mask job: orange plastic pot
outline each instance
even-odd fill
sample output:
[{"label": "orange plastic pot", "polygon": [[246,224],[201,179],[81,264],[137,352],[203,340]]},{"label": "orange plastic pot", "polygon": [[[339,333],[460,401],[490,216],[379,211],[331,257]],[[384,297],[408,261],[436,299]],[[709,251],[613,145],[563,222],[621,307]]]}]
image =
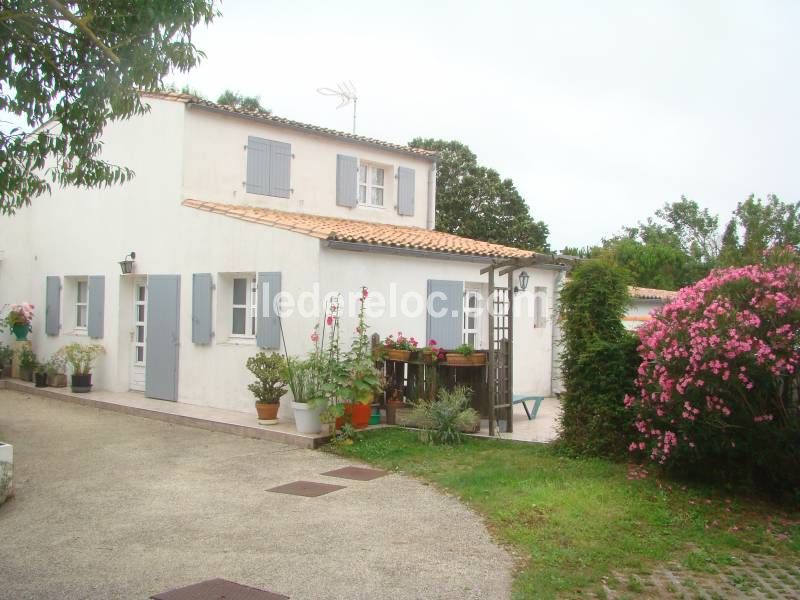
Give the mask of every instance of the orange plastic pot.
[{"label": "orange plastic pot", "polygon": [[351,422],[354,428],[359,429],[365,428],[369,425],[369,421],[371,414],[371,404],[354,403],[356,404],[349,405],[350,411]]}]

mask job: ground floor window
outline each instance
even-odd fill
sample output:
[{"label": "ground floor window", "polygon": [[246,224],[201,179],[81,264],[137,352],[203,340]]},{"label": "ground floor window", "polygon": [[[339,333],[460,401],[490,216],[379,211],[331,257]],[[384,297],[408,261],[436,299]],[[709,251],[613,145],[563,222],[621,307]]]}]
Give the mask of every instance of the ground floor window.
[{"label": "ground floor window", "polygon": [[257,313],[257,280],[255,274],[249,274],[245,276],[234,276],[232,280],[231,327],[231,337],[255,337],[256,333]]},{"label": "ground floor window", "polygon": [[464,296],[463,317],[462,342],[471,345],[474,349],[480,346],[480,330],[479,307],[480,293],[478,289],[468,289],[465,290]]},{"label": "ground floor window", "polygon": [[76,293],[75,296],[75,329],[86,329],[88,320],[88,279],[84,278],[79,278],[75,280]]}]

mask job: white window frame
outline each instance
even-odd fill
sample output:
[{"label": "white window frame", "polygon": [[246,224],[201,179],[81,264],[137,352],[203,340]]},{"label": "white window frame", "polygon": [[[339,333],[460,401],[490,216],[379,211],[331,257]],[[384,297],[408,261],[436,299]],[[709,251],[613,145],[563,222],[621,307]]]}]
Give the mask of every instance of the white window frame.
[{"label": "white window frame", "polygon": [[[387,195],[387,167],[369,162],[361,162],[359,166],[358,181],[358,193],[357,200],[358,206],[381,209],[385,208]],[[383,171],[383,184],[379,185],[373,182],[372,174],[378,170]],[[377,204],[372,201],[373,194],[373,190],[381,190],[382,196],[382,204]],[[362,187],[364,190],[364,199],[362,202]],[[362,173],[365,179],[362,182]]]},{"label": "white window frame", "polygon": [[[481,297],[481,293],[480,289],[467,287],[464,291],[463,308],[462,339],[462,343],[469,343],[469,335],[474,335],[474,342],[472,342],[473,348],[479,349],[482,343],[481,334],[480,307]],[[467,324],[469,315],[474,316],[474,328],[468,328]],[[469,297],[475,297],[475,306],[470,308],[469,303]]]},{"label": "white window frame", "polygon": [[[255,273],[248,274],[239,274],[231,276],[230,314],[231,318],[230,337],[237,339],[255,339],[257,330],[257,278]],[[244,280],[249,283],[249,294],[245,298],[250,300],[244,304],[234,304],[235,286],[236,280]],[[233,315],[235,310],[240,310],[245,309],[245,333],[234,333],[233,328],[235,320]]]},{"label": "white window frame", "polygon": [[[147,284],[143,281],[134,283],[134,364],[137,366],[146,366],[146,354],[145,350],[147,334],[146,312],[147,298]],[[138,361],[138,349],[142,348],[142,360]],[[140,307],[145,317],[141,322],[139,318]],[[139,294],[140,289],[144,289],[144,299],[140,299]],[[142,340],[140,343],[138,336],[140,327],[142,332]]]},{"label": "white window frame", "polygon": [[[79,331],[86,331],[88,326],[88,308],[89,304],[88,287],[88,277],[79,277],[75,279],[75,310],[75,329]],[[84,301],[80,302],[80,293],[82,284],[85,290]],[[83,311],[84,323],[80,325],[81,308]]]}]

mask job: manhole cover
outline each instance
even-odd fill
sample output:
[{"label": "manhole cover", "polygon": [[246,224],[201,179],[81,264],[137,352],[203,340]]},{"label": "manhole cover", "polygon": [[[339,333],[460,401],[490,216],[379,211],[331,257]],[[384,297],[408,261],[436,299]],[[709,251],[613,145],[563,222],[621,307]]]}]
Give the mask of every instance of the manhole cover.
[{"label": "manhole cover", "polygon": [[375,469],[349,466],[324,473],[321,475],[361,481],[369,481],[386,475],[387,471]]},{"label": "manhole cover", "polygon": [[317,497],[343,488],[346,486],[341,486],[315,482],[305,481],[297,481],[266,490],[271,492],[287,494],[310,497]]},{"label": "manhole cover", "polygon": [[150,596],[152,600],[288,600],[289,597],[222,579],[213,579]]}]

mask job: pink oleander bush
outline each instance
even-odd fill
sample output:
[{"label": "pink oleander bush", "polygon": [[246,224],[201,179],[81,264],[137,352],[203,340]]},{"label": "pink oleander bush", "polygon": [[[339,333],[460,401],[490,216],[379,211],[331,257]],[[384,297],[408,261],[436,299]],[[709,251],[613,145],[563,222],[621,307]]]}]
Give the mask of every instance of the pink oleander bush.
[{"label": "pink oleander bush", "polygon": [[734,480],[744,479],[775,492],[800,490],[800,418],[798,400],[800,357],[800,256],[791,247],[768,255],[764,264],[718,270],[696,284],[681,290],[675,300],[656,313],[654,318],[639,329],[641,362],[636,383],[637,392],[624,398],[626,407],[634,413],[635,434],[628,450],[683,474]]}]

